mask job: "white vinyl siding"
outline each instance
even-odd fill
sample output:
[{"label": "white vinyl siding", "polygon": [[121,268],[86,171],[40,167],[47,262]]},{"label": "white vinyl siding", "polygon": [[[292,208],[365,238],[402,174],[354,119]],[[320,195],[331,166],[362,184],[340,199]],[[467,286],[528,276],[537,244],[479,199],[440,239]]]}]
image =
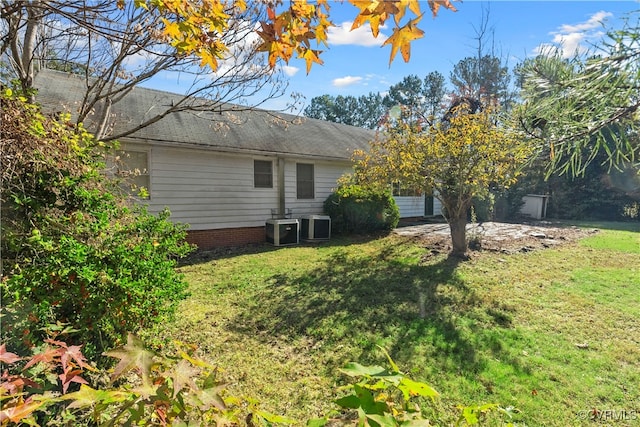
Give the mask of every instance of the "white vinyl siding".
[{"label": "white vinyl siding", "polygon": [[278,207],[277,182],[277,174],[274,173],[273,188],[254,188],[254,158],[203,150],[156,147],[154,151],[154,168],[151,175],[153,192],[150,207],[151,211],[161,211],[166,205],[171,211],[172,221],[190,224],[190,230],[199,230],[242,227],[264,226],[265,220],[271,218],[271,210]]},{"label": "white vinyl siding", "polygon": [[434,197],[434,205],[433,212],[434,216],[443,216],[442,207],[441,201]]},{"label": "white vinyl siding", "polygon": [[[154,146],[152,152],[147,148],[150,172],[148,179],[151,198],[143,201],[151,212],[158,212],[166,207],[170,208],[172,221],[189,224],[189,229],[194,230],[264,226],[266,220],[272,218],[272,213],[278,209],[278,161],[274,158],[222,153],[207,150]],[[287,159],[284,163],[285,208],[291,211],[293,219],[304,215],[323,214],[323,203],[337,186],[337,181],[344,173],[352,171],[349,161],[316,161],[312,163],[304,160]],[[313,164],[314,180],[314,199],[297,199],[297,163]],[[424,196],[416,197],[395,197],[402,218],[424,216]],[[255,188],[255,160],[272,162],[273,188]],[[145,151],[139,145],[123,144],[123,151]],[[441,215],[440,202],[436,199],[434,203],[434,215]]]},{"label": "white vinyl siding", "polygon": [[[167,207],[171,210],[171,221],[189,224],[189,230],[201,230],[227,228],[264,226],[266,220],[272,218],[272,211],[278,210],[278,163],[276,158],[265,157],[257,160],[271,161],[273,165],[273,188],[254,188],[254,162],[256,156],[223,153],[197,149],[167,147],[153,146],[153,160],[150,177],[152,193],[150,200],[145,201],[151,212],[158,212]],[[323,213],[323,203],[336,186],[337,179],[352,168],[349,162],[324,162],[314,161],[314,199],[296,199],[296,163],[305,163],[305,161],[285,160],[285,209],[290,209],[294,218],[302,215]]]},{"label": "white vinyl siding", "polygon": [[[408,218],[425,216],[425,195],[420,196],[394,196],[395,201],[398,206],[400,214],[400,218]],[[441,208],[441,202],[435,198],[433,200],[433,215],[438,216],[442,215]]]},{"label": "white vinyl siding", "polygon": [[420,196],[394,196],[395,201],[398,206],[400,214],[400,218],[420,217],[424,216],[425,210],[425,199],[424,195]]},{"label": "white vinyl siding", "polygon": [[344,174],[352,171],[351,165],[348,161],[340,162],[322,162],[318,161],[314,162],[315,186],[315,199],[297,199],[296,190],[296,161],[287,161],[285,167],[285,180],[286,202],[287,208],[291,208],[293,219],[302,215],[320,215],[324,213],[323,205],[325,201],[337,186],[337,180]]}]

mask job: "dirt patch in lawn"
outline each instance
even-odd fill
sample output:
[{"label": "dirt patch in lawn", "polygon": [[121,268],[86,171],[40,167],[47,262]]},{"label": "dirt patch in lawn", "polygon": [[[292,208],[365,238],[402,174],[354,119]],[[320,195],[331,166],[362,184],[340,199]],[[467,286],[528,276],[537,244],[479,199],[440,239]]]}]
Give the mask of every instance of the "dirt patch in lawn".
[{"label": "dirt patch in lawn", "polygon": [[[566,226],[556,223],[542,221],[534,223],[519,224],[492,222],[486,222],[467,225],[467,236],[470,251],[486,251],[499,252],[507,254],[530,251],[558,246],[578,240],[598,232],[598,229],[585,229],[572,226]],[[414,224],[397,228],[394,233],[401,236],[409,237],[416,240],[434,255],[451,252],[451,244],[449,227],[447,223],[427,224]]]}]

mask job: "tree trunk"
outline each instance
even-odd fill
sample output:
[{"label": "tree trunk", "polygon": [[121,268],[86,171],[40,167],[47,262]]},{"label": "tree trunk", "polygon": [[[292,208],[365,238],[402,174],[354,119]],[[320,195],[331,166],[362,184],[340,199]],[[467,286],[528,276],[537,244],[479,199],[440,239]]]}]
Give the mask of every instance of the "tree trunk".
[{"label": "tree trunk", "polygon": [[451,256],[465,258],[467,250],[466,231],[467,218],[466,217],[466,212],[463,212],[463,215],[449,218],[449,223],[452,242],[452,249]]}]

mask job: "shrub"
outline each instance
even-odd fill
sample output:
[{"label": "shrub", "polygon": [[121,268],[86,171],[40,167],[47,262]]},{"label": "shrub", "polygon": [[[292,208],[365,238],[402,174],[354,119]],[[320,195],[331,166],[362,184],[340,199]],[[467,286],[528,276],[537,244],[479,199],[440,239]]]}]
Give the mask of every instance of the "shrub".
[{"label": "shrub", "polygon": [[170,224],[167,211],[154,217],[141,207],[131,207],[115,182],[103,176],[105,147],[83,128],[71,125],[66,114],[55,119],[46,117],[33,105],[6,89],[2,96],[1,148],[2,158],[2,259],[5,277],[0,287],[3,317],[2,341],[24,352],[45,339],[43,328],[50,324],[66,323],[75,331],[68,338],[70,344],[85,344],[85,355],[93,358],[124,341],[127,334],[171,316],[178,301],[185,296],[186,283],[175,270],[176,257],[184,256],[191,249],[184,241],[185,227]]},{"label": "shrub", "polygon": [[[487,193],[473,197],[472,200],[472,207],[475,214],[475,221],[480,222],[485,222],[494,220],[495,200],[495,194],[491,192],[487,192]],[[469,219],[471,219],[471,211],[470,213]]]},{"label": "shrub", "polygon": [[332,228],[335,232],[362,233],[381,230],[390,230],[397,226],[399,219],[399,210],[389,190],[378,190],[354,184],[340,186],[324,203],[324,212],[332,218]]}]

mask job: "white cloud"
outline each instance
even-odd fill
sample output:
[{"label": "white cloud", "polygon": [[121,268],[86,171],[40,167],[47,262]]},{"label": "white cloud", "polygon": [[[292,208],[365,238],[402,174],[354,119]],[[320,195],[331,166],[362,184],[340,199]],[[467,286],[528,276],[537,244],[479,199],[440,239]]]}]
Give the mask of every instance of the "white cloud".
[{"label": "white cloud", "polygon": [[[158,52],[158,54],[154,53],[151,49],[130,55],[128,55],[123,59],[123,64],[127,69],[131,71],[137,69],[143,69],[149,64],[162,58]],[[113,51],[117,51],[115,47]]]},{"label": "white cloud", "polygon": [[553,37],[552,43],[543,43],[534,49],[534,54],[548,54],[558,52],[565,58],[569,58],[576,54],[583,54],[589,51],[589,43],[596,41],[602,37],[603,33],[600,29],[604,20],[613,16],[612,12],[600,11],[591,16],[587,21],[575,24],[564,24],[559,27],[558,30],[550,33]]},{"label": "white cloud", "polygon": [[335,27],[330,27],[328,31],[328,41],[329,45],[355,45],[368,47],[375,46],[381,46],[383,42],[387,39],[387,36],[380,32],[377,38],[373,37],[369,24],[366,24],[358,28],[351,31],[352,22],[345,22]]},{"label": "white cloud", "polygon": [[282,67],[282,69],[285,75],[289,77],[293,77],[296,73],[297,74],[300,69],[300,68],[292,66],[286,65]]},{"label": "white cloud", "polygon": [[599,11],[593,15],[585,22],[574,25],[564,24],[559,29],[559,33],[572,33],[583,32],[598,28],[602,26],[602,22],[608,18],[613,16],[612,12]]},{"label": "white cloud", "polygon": [[343,87],[352,85],[360,83],[363,79],[362,77],[352,76],[344,76],[346,77],[337,78],[332,81],[332,85],[336,87]]},{"label": "white cloud", "polygon": [[561,47],[562,51],[562,56],[566,58],[571,57],[576,54],[581,54],[586,52],[587,48],[582,44],[588,36],[584,33],[576,32],[565,34],[558,34],[554,37],[553,42]]}]

